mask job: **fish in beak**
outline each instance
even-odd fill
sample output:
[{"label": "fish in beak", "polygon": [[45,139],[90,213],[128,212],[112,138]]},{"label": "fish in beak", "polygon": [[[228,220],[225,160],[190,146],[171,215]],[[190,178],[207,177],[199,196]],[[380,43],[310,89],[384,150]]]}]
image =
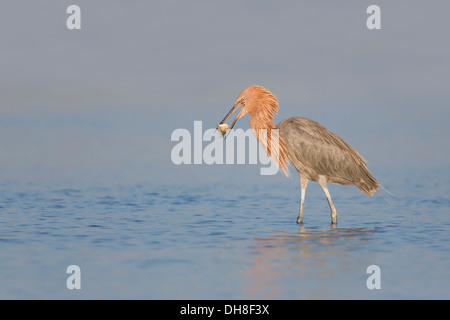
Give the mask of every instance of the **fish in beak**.
[{"label": "fish in beak", "polygon": [[[245,105],[244,101],[240,100],[240,101],[236,103],[225,117],[220,123],[217,127],[217,128],[222,135],[223,136],[224,136],[227,131],[229,126],[225,122],[237,109]],[[229,129],[231,130],[239,119],[247,113],[244,109],[245,108],[242,108],[234,120],[230,128]]]}]

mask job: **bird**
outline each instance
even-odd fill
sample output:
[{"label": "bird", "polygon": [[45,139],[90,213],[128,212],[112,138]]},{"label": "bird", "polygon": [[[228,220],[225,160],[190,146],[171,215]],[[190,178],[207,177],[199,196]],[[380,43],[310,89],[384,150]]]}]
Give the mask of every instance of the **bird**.
[{"label": "bird", "polygon": [[302,225],[306,189],[309,181],[317,181],[323,190],[330,208],[332,225],[337,225],[337,212],[326,183],[335,183],[345,185],[355,185],[365,194],[371,196],[376,192],[380,185],[367,166],[366,160],[344,140],[315,121],[304,117],[293,117],[283,120],[278,124],[274,125],[274,115],[278,113],[278,100],[272,92],[260,85],[253,85],[244,89],[238,96],[232,108],[218,126],[221,130],[227,119],[237,110],[241,108],[231,126],[226,125],[225,128],[231,130],[239,119],[250,113],[250,126],[258,141],[284,174],[289,177],[289,160],[298,171],[300,182],[300,201],[299,214],[296,222]]}]

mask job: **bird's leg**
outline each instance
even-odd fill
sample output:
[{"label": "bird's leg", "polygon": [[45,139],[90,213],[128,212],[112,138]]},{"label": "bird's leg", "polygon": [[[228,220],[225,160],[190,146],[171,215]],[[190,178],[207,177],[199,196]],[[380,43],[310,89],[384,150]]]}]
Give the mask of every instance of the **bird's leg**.
[{"label": "bird's leg", "polygon": [[306,190],[309,180],[301,175],[300,176],[301,195],[301,200],[300,204],[299,215],[297,219],[297,223],[300,224],[302,224],[303,218],[303,211],[305,195]]},{"label": "bird's leg", "polygon": [[326,179],[322,176],[323,177],[320,177],[318,181],[321,186],[322,187],[328,201],[330,208],[331,212],[331,216],[332,224],[337,224],[337,212],[332,201],[329,191],[328,191]]},{"label": "bird's leg", "polygon": [[327,188],[323,190],[324,191],[328,201],[330,207],[331,213],[332,224],[337,224],[337,211],[335,208],[333,203],[329,192]]}]

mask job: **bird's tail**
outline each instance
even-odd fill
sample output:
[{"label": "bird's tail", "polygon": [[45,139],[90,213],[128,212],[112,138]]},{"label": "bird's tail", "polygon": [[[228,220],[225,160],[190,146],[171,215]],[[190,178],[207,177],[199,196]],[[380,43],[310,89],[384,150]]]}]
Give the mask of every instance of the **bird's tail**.
[{"label": "bird's tail", "polygon": [[362,166],[364,167],[361,167],[361,178],[359,182],[354,184],[364,193],[370,196],[372,196],[381,186],[375,178],[371,173],[366,166]]},{"label": "bird's tail", "polygon": [[364,178],[362,178],[360,183],[356,184],[359,189],[364,193],[368,195],[372,196],[376,193],[375,192],[379,194],[386,202],[391,203],[391,202],[387,200],[379,190],[379,188],[383,189],[385,191],[390,195],[394,197],[398,197],[397,196],[378,183],[378,182],[373,176],[367,168],[366,168],[364,176]]}]

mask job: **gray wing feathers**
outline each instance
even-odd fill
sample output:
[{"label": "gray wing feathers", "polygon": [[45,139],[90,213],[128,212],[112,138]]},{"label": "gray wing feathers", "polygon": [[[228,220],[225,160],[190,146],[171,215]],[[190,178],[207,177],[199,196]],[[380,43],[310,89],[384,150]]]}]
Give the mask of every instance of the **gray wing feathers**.
[{"label": "gray wing feathers", "polygon": [[277,126],[288,150],[290,161],[299,169],[296,162],[300,162],[304,166],[313,169],[317,174],[327,176],[328,181],[343,184],[356,184],[365,194],[373,194],[379,186],[377,182],[368,169],[365,162],[364,158],[349,145],[339,137],[316,122],[306,118],[296,117],[284,120]]}]

